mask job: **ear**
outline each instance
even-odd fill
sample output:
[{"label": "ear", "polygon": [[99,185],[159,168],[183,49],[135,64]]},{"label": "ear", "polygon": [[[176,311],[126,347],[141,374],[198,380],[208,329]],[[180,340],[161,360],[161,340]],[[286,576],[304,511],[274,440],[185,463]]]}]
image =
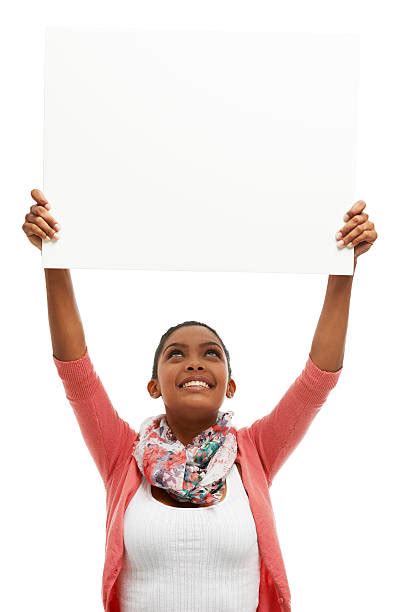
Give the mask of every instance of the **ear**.
[{"label": "ear", "polygon": [[148,382],[147,387],[147,389],[149,393],[152,398],[156,399],[161,396],[161,394],[159,384],[157,380],[153,379],[152,379]]},{"label": "ear", "polygon": [[228,398],[232,398],[234,396],[236,389],[236,384],[234,380],[232,379],[230,379],[227,386],[226,395]]}]

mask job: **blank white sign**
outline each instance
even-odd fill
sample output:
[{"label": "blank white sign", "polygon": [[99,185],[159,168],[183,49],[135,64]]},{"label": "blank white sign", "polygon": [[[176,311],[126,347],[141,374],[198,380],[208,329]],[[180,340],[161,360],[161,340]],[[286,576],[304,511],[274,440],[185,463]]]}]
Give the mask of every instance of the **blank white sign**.
[{"label": "blank white sign", "polygon": [[353,274],[353,250],[337,248],[335,234],[344,224],[343,216],[355,201],[355,172],[359,67],[359,37],[355,35],[214,31],[163,31],[50,27],[46,30],[45,65],[44,192],[61,227],[60,241],[43,242],[42,261],[43,268],[81,268]]}]

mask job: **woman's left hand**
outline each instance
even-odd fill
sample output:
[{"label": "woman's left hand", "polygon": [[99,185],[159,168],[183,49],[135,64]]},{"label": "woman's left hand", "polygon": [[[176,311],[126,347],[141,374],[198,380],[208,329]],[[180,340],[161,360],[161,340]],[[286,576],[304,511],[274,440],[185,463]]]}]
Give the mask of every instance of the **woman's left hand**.
[{"label": "woman's left hand", "polygon": [[357,259],[361,254],[369,250],[374,243],[378,236],[374,224],[368,220],[368,214],[362,212],[366,206],[365,202],[360,200],[354,204],[344,217],[345,224],[336,235],[337,245],[340,249],[346,247],[350,248],[354,248],[354,270],[356,265]]}]

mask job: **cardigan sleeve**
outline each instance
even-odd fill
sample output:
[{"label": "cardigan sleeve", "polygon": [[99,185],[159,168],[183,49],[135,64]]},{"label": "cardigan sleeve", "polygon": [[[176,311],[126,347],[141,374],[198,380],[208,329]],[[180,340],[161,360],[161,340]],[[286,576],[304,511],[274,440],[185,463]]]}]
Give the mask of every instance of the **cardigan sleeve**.
[{"label": "cardigan sleeve", "polygon": [[128,456],[137,437],[137,433],[118,414],[113,406],[103,385],[94,368],[87,347],[84,355],[78,359],[69,361],[63,361],[58,359],[53,355],[54,362],[64,387],[66,396],[73,410],[85,442],[97,467],[106,487],[107,483],[115,468]]},{"label": "cardigan sleeve", "polygon": [[302,439],[314,418],[326,400],[331,390],[337,383],[343,368],[333,372],[322,370],[313,362],[310,355],[303,370],[270,413],[254,422],[248,429],[249,436],[256,448],[262,464],[269,487],[274,477],[280,468]]}]

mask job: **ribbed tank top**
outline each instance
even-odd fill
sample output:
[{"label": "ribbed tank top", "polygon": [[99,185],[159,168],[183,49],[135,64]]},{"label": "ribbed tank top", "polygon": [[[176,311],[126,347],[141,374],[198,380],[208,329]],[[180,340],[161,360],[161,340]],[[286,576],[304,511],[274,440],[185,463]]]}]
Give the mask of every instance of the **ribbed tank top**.
[{"label": "ribbed tank top", "polygon": [[226,477],[227,491],[223,500],[214,506],[186,508],[168,506],[153,498],[150,485],[145,477],[127,507],[124,518],[124,556],[122,570],[119,579],[120,612],[238,612],[255,612],[258,605],[260,562],[256,529],[248,498],[235,462]]}]

